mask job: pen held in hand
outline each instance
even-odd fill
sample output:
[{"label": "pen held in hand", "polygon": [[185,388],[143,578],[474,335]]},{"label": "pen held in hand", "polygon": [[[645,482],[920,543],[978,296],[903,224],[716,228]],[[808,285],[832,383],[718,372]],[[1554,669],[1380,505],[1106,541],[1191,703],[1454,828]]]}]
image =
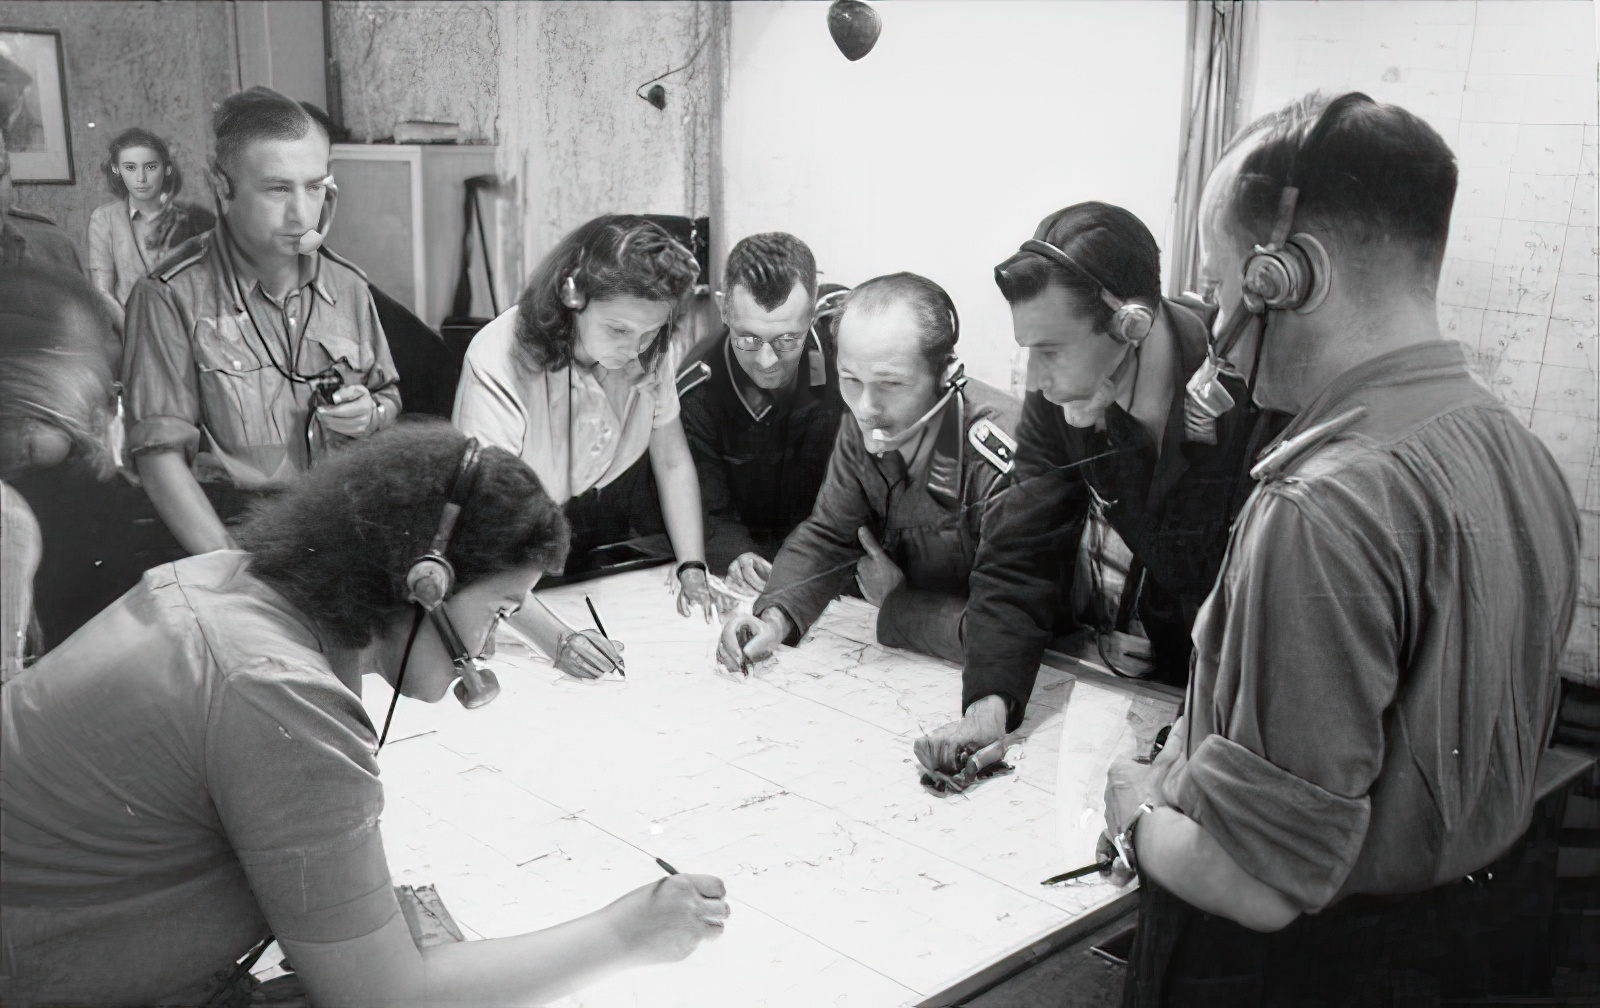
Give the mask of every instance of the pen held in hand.
[{"label": "pen held in hand", "polygon": [[676,875],[680,873],[671,865],[658,857],[654,859],[658,865],[666,872],[670,875]]},{"label": "pen held in hand", "polygon": [[1086,876],[1095,873],[1102,873],[1110,871],[1114,863],[1112,860],[1107,859],[1067,872],[1054,876],[1043,881],[1040,885],[1052,885]]},{"label": "pen held in hand", "polygon": [[[597,630],[608,640],[610,639],[605,629],[591,598],[587,594],[583,596]],[[621,677],[626,678],[626,674],[619,662],[613,662],[613,668]]]}]

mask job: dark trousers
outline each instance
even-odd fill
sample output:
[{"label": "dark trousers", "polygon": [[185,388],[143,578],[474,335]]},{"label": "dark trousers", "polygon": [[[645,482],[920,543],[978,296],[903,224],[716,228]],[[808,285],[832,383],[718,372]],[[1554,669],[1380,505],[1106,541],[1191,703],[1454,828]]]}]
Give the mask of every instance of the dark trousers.
[{"label": "dark trousers", "polygon": [[1139,923],[1123,997],[1123,1008],[1246,1008],[1353,1008],[1455,1004],[1492,996],[1538,996],[1549,993],[1554,969],[1552,929],[1557,837],[1566,797],[1560,792],[1536,806],[1531,827],[1507,854],[1473,875],[1423,892],[1398,896],[1351,896],[1316,915],[1303,915],[1279,933],[1261,934],[1194,908],[1147,879],[1142,881]]},{"label": "dark trousers", "polygon": [[662,534],[665,530],[657,487],[649,461],[649,456],[646,452],[616,480],[571,499],[563,507],[571,527],[570,555],[575,560],[594,548],[638,537]]}]

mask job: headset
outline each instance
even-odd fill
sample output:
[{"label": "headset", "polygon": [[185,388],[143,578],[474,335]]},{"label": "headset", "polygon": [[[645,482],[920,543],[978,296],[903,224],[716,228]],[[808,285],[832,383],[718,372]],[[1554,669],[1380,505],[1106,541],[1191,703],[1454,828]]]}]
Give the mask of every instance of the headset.
[{"label": "headset", "polygon": [[[884,437],[879,429],[872,430],[869,451],[881,455],[905,445],[916,435],[945,407],[952,397],[961,393],[968,381],[964,371],[964,363],[952,354],[941,375],[940,384],[945,391],[929,410],[894,438]],[[959,319],[953,300],[943,288],[934,283],[946,311],[951,329],[950,341],[952,348],[959,338]]]},{"label": "headset", "polygon": [[1332,264],[1324,245],[1309,233],[1292,231],[1300,198],[1299,169],[1346,108],[1359,104],[1376,104],[1370,96],[1360,92],[1350,92],[1330,101],[1293,152],[1280,191],[1273,230],[1266,245],[1255,245],[1243,263],[1240,302],[1226,330],[1209,344],[1206,363],[1192,376],[1186,388],[1185,421],[1191,436],[1215,444],[1215,421],[1235,403],[1219,380],[1226,371],[1225,358],[1253,318],[1263,320],[1262,340],[1258,340],[1248,385],[1252,393],[1264,342],[1266,314],[1275,310],[1309,314],[1321,306],[1331,290]]},{"label": "headset", "polygon": [[[399,696],[412,646],[423,613],[428,616],[451,658],[460,678],[454,691],[459,702],[470,710],[491,702],[501,692],[498,680],[492,671],[478,664],[477,658],[469,652],[443,604],[455,586],[456,573],[447,556],[451,539],[463,508],[475,490],[483,449],[475,439],[469,438],[449,485],[447,500],[429,549],[413,563],[406,576],[407,601],[419,606],[395,685],[395,700],[391,702],[390,719]],[[386,736],[389,722],[386,718],[384,732]]]},{"label": "headset", "polygon": [[1087,277],[1099,286],[1101,298],[1114,312],[1109,331],[1112,338],[1118,343],[1138,349],[1154,327],[1156,315],[1152,307],[1136,300],[1125,300],[1115,295],[1099,274],[1055,245],[1039,238],[1031,238],[1021,244],[1020,251],[1037,254],[1076,273]]},{"label": "headset", "polygon": [[[319,249],[325,240],[334,217],[338,194],[338,189],[334,176],[330,173],[318,182],[326,189],[317,225],[302,234],[297,243],[297,252],[302,255],[310,255]],[[224,199],[231,200],[235,197],[231,178],[218,162],[213,159],[210,164],[214,190],[218,200],[218,217],[222,216],[223,208],[220,202]],[[215,181],[219,177],[225,184],[225,191],[216,191]]]}]

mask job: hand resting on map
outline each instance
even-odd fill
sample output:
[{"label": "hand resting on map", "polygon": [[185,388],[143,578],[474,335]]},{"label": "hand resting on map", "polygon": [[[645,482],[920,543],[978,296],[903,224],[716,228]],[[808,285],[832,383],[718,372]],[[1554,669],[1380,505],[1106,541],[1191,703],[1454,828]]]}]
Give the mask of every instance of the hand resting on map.
[{"label": "hand resting on map", "polygon": [[989,695],[971,703],[961,720],[948,724],[918,739],[914,745],[914,753],[918,761],[924,768],[954,776],[961,768],[957,764],[960,752],[965,745],[979,750],[1004,737],[1007,711],[1006,702],[1000,695]]}]

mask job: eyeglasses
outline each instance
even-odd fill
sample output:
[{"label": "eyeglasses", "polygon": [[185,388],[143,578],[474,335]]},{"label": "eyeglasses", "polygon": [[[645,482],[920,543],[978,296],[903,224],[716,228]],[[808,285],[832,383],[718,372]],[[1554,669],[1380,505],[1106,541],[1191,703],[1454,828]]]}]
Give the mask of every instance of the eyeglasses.
[{"label": "eyeglasses", "polygon": [[731,334],[730,339],[735,348],[747,352],[757,351],[764,345],[770,346],[775,352],[786,353],[798,349],[804,342],[806,338],[805,334],[795,334],[780,336],[766,341],[759,337],[747,335]]}]

